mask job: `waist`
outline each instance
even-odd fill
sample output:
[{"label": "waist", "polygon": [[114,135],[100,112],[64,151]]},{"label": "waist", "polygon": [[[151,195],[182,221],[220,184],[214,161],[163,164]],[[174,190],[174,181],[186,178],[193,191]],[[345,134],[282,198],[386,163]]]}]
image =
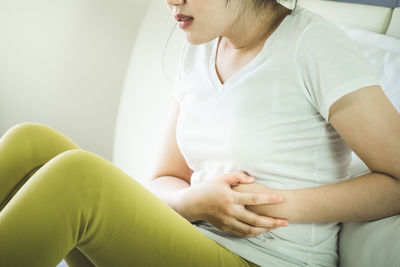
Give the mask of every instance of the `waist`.
[{"label": "waist", "polygon": [[[316,247],[320,246],[328,248],[336,247],[337,237],[340,228],[339,224],[334,222],[335,223],[292,223],[287,227],[280,227],[255,237],[245,238],[250,241],[260,244],[267,242],[276,241],[280,241],[288,245],[310,247]],[[194,223],[197,226],[211,231],[217,234],[228,237],[238,237],[222,231],[205,221],[199,221]]]}]

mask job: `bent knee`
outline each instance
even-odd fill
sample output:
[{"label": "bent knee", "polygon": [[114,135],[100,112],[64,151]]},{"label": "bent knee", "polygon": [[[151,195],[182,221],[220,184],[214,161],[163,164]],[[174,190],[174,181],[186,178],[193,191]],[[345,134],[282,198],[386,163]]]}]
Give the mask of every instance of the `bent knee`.
[{"label": "bent knee", "polygon": [[30,133],[37,130],[37,128],[44,126],[42,125],[30,122],[22,122],[24,123],[19,123],[15,125],[8,129],[4,135],[3,135],[2,139],[7,138],[9,139],[14,138],[24,138],[29,137],[29,133]]},{"label": "bent knee", "polygon": [[99,156],[91,152],[81,149],[73,149],[61,153],[52,160],[63,166],[66,168],[72,167],[77,168],[87,167],[92,165],[97,161],[102,158]]},{"label": "bent knee", "polygon": [[31,146],[34,153],[37,146],[41,151],[45,150],[50,152],[52,154],[56,153],[57,154],[63,151],[71,149],[76,149],[80,147],[67,137],[60,132],[48,126],[42,124],[30,122],[25,122],[14,125],[6,132],[2,138],[6,142],[13,144],[13,146]]},{"label": "bent knee", "polygon": [[57,131],[45,125],[37,123],[29,122],[22,122],[24,123],[19,123],[13,126],[5,133],[4,137],[16,139],[20,139],[26,141],[33,139],[38,136],[40,136],[43,138],[48,138],[50,134],[51,135],[54,135]]},{"label": "bent knee", "polygon": [[31,122],[24,122],[16,124],[10,128],[7,132],[7,133],[14,134],[23,134],[30,133],[34,131],[49,131],[51,128],[45,125],[37,123]]},{"label": "bent knee", "polygon": [[69,179],[91,179],[94,177],[99,177],[99,176],[104,168],[104,165],[109,164],[108,161],[97,155],[91,152],[80,149],[73,149],[61,153],[48,162],[47,166],[43,166],[56,171]]},{"label": "bent knee", "polygon": [[27,147],[32,147],[32,141],[39,133],[42,138],[48,138],[45,132],[48,129],[43,130],[44,126],[39,124],[29,122],[20,123],[15,125],[7,130],[5,134],[1,137],[0,142],[3,148],[4,149],[12,151],[18,151],[22,153],[34,150],[32,149],[27,149]]},{"label": "bent knee", "polygon": [[95,194],[99,193],[102,194],[108,190],[117,186],[120,186],[121,182],[133,181],[129,176],[110,162],[94,153],[80,149],[75,149],[66,151],[58,155],[44,165],[38,172],[38,180],[42,180],[43,184],[50,186],[54,191],[60,190],[63,192],[71,192],[71,194],[87,194],[85,193]]}]

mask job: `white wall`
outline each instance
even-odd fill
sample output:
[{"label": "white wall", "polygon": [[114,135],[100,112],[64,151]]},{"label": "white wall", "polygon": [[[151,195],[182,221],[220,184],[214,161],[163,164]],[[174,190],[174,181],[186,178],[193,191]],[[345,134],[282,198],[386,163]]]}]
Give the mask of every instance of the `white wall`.
[{"label": "white wall", "polygon": [[154,173],[164,142],[164,138],[169,125],[169,113],[173,98],[172,97],[173,83],[177,69],[178,61],[185,36],[184,32],[177,26],[177,22],[172,16],[164,1],[160,0],[149,0],[151,3],[138,33],[134,48],[132,52],[130,64],[121,102],[116,130],[116,140],[114,146],[113,162],[132,177],[140,182],[147,182]]},{"label": "white wall", "polygon": [[111,160],[115,124],[120,96],[131,51],[137,30],[148,5],[147,0],[28,0],[0,0],[0,136],[10,127],[18,122],[31,121],[46,124],[62,132],[71,138],[83,148],[96,153]]}]

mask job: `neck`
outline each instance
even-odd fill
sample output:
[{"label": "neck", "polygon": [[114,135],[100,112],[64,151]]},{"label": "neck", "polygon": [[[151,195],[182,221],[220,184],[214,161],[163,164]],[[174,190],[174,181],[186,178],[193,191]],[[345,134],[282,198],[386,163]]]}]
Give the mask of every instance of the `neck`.
[{"label": "neck", "polygon": [[234,31],[221,35],[221,42],[224,41],[224,45],[226,48],[235,50],[235,52],[245,52],[260,46],[263,45],[268,38],[276,29],[288,14],[289,15],[292,11],[281,5],[279,5],[275,8],[268,6],[264,12],[257,17],[254,13],[245,12],[232,28]]}]

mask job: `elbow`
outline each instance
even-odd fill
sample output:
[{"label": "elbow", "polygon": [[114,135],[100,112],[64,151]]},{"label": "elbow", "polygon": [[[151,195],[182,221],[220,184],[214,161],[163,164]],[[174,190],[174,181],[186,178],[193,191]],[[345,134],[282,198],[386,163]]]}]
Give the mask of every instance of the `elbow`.
[{"label": "elbow", "polygon": [[382,171],[370,170],[374,173],[384,175],[394,180],[395,182],[400,183],[400,174],[394,174],[391,172],[386,171]]},{"label": "elbow", "polygon": [[[396,171],[398,172],[386,172],[384,173],[393,179],[397,182],[400,183],[400,171]],[[399,165],[400,167],[400,162]]]},{"label": "elbow", "polygon": [[399,160],[388,160],[386,164],[380,164],[380,166],[374,166],[375,168],[371,167],[373,166],[369,167],[369,168],[372,172],[387,176],[391,178],[395,181],[399,183],[400,183],[400,155],[398,158]]}]

